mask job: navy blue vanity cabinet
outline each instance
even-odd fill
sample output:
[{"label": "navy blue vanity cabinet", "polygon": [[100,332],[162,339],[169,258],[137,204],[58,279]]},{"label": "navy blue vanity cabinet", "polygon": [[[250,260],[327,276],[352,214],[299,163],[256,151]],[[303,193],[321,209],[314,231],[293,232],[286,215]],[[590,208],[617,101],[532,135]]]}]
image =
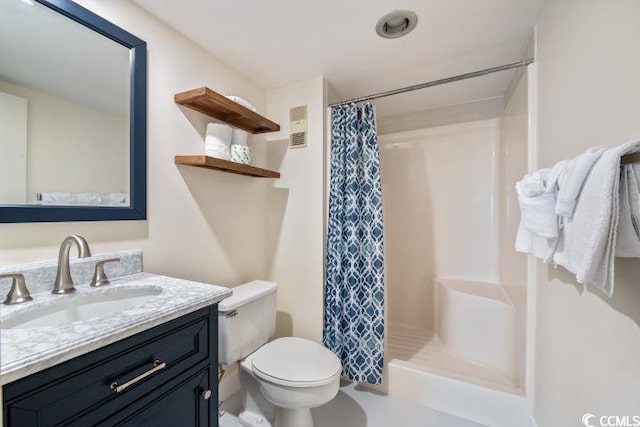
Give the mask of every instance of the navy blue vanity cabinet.
[{"label": "navy blue vanity cabinet", "polygon": [[3,405],[4,427],[87,426],[131,426],[174,427],[205,426],[214,427],[218,426],[217,355],[217,305],[212,305],[58,365],[3,386]]}]

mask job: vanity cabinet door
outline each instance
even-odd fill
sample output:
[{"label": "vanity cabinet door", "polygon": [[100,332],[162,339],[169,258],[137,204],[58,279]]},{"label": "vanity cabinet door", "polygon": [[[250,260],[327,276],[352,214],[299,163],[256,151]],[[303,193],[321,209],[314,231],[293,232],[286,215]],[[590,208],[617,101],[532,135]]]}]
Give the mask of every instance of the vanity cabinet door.
[{"label": "vanity cabinet door", "polygon": [[[212,305],[48,369],[8,384],[3,387],[3,427],[31,427],[115,425],[160,426],[217,426],[217,305]],[[145,376],[154,361],[164,362],[164,366]],[[115,392],[112,386],[122,385],[131,383],[120,392]],[[202,391],[212,390],[208,400],[202,396]]]},{"label": "vanity cabinet door", "polygon": [[[217,410],[217,397],[213,390],[210,390],[210,371],[208,367],[207,369],[199,371],[185,379],[178,379],[157,390],[149,396],[131,405],[98,425],[103,426],[142,427],[150,426],[159,427],[193,426],[198,427],[217,427],[217,415],[210,418],[211,412]],[[211,394],[205,394],[208,390]]]}]

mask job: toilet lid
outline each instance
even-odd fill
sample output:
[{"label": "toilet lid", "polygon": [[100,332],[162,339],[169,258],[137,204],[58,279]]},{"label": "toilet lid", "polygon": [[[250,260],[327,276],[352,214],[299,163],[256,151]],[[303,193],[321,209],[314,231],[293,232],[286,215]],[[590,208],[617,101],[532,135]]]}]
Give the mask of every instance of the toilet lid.
[{"label": "toilet lid", "polygon": [[286,337],[277,339],[265,345],[255,352],[252,358],[252,367],[255,374],[263,379],[280,384],[292,386],[310,386],[327,384],[334,380],[341,370],[341,363],[334,353],[322,346],[312,341],[294,337]]}]

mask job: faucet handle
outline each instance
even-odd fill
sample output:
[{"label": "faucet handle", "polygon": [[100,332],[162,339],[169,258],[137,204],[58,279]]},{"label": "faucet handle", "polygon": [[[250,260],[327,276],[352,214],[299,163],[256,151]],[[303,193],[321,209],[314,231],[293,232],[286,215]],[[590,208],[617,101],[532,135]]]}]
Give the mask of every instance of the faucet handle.
[{"label": "faucet handle", "polygon": [[110,282],[104,270],[104,264],[112,262],[119,262],[121,258],[118,257],[114,258],[106,259],[95,262],[96,264],[93,278],[89,286],[96,287],[102,286],[110,284]]},{"label": "faucet handle", "polygon": [[9,305],[30,301],[33,299],[30,294],[26,286],[25,280],[23,274],[0,274],[0,279],[8,278],[12,278],[12,286],[4,302],[2,303]]}]

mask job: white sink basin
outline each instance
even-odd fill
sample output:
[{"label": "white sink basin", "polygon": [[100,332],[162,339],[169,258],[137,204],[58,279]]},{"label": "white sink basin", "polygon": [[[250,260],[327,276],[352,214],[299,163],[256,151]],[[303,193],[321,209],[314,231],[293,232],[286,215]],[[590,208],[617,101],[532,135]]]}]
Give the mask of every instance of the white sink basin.
[{"label": "white sink basin", "polygon": [[162,288],[157,286],[142,286],[133,288],[113,288],[97,289],[90,292],[58,296],[53,300],[41,303],[35,302],[25,303],[23,309],[2,318],[0,324],[0,329],[32,329],[50,326],[57,326],[70,323],[85,321],[91,319],[108,317],[145,303],[162,293]]}]

